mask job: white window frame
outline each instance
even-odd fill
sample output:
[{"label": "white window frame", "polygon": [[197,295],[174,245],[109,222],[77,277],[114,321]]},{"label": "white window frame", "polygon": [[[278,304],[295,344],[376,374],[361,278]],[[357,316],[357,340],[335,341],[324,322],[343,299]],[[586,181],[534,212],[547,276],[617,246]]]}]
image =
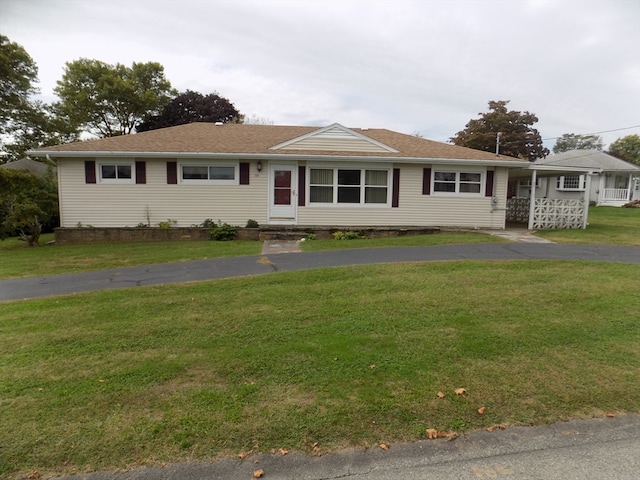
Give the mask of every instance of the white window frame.
[{"label": "white window frame", "polygon": [[[586,187],[586,175],[563,175],[557,177],[556,182],[556,189],[559,191],[585,191]],[[577,187],[566,187],[565,185],[567,177],[577,177],[580,179],[578,180],[579,186]]]},{"label": "white window frame", "polygon": [[[344,164],[336,166],[333,165],[309,164],[306,170],[306,205],[310,207],[319,208],[347,208],[351,207],[358,208],[391,208],[391,204],[393,184],[393,169],[392,165],[386,164],[368,164],[364,165]],[[338,170],[360,170],[360,183],[358,187],[360,190],[360,201],[357,203],[338,202]],[[311,202],[311,187],[316,185],[311,183],[311,171],[316,169],[325,170],[333,170],[332,197],[332,202]],[[387,182],[386,187],[370,185],[370,187],[386,188],[386,202],[382,203],[365,203],[366,190],[367,186],[366,181],[366,171],[385,171],[387,175]]]},{"label": "white window frame", "polygon": [[[463,197],[482,197],[485,195],[486,181],[486,169],[475,167],[461,167],[446,165],[439,166],[435,165],[432,167],[431,184],[431,195],[436,196]],[[453,192],[449,192],[437,191],[435,187],[437,183],[444,183],[436,180],[437,173],[455,173],[455,179],[451,183],[455,185]],[[479,192],[460,192],[460,183],[468,183],[479,184],[480,189]],[[480,178],[479,182],[460,182],[461,174],[467,174],[480,174]]]},{"label": "white window frame", "polygon": [[[207,160],[195,160],[191,161],[178,162],[178,180],[179,184],[190,185],[239,185],[239,162],[223,162]],[[184,167],[206,167],[208,171],[210,167],[234,168],[234,179],[185,179],[183,173]]]},{"label": "white window frame", "polygon": [[[136,184],[136,175],[135,160],[105,160],[96,162],[97,173],[97,179],[100,184]],[[102,168],[106,166],[115,166],[117,171],[117,166],[129,166],[131,171],[131,178],[103,178],[103,173]]]}]

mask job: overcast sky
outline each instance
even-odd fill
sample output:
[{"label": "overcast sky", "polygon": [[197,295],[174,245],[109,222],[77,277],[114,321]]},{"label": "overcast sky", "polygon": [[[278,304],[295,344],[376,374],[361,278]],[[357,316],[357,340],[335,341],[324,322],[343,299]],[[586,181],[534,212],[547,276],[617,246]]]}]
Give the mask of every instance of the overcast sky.
[{"label": "overcast sky", "polygon": [[52,101],[55,84],[62,76],[65,62],[85,57],[113,64],[156,61],[164,65],[166,76],[179,91],[189,89],[206,94],[214,92],[229,99],[242,114],[268,119],[278,125],[326,125],[337,122],[349,127],[385,128],[445,142],[481,112],[486,112],[489,100],[510,100],[509,109],[533,112],[540,118],[536,126],[550,149],[562,133],[583,134],[619,130],[601,135],[607,144],[623,135],[640,134],[640,0],[538,0],[484,1],[250,0],[0,0],[0,32],[25,48],[38,65],[41,92],[45,100]]}]

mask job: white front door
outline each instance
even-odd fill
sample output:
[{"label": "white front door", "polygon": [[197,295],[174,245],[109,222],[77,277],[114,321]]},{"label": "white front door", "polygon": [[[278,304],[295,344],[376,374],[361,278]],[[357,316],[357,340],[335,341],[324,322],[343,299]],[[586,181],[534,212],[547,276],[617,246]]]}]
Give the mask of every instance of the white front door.
[{"label": "white front door", "polygon": [[274,224],[295,224],[297,213],[297,165],[275,164],[270,164],[270,174],[269,223]]}]

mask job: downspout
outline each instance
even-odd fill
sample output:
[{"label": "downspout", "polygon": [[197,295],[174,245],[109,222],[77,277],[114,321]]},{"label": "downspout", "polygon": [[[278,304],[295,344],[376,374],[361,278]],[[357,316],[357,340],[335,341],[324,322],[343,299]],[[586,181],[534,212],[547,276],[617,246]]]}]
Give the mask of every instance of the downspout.
[{"label": "downspout", "polygon": [[534,168],[532,172],[531,185],[530,201],[529,216],[528,229],[531,230],[533,229],[533,225],[535,206],[535,194],[536,188],[535,188],[537,177],[537,172]]}]

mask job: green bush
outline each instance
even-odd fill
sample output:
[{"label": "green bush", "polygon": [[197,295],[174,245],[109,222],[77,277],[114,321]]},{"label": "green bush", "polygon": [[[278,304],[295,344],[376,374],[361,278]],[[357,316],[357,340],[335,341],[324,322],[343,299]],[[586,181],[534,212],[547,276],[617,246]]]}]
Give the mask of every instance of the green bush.
[{"label": "green bush", "polygon": [[55,178],[51,172],[42,177],[38,176],[26,171],[7,169],[0,169],[0,240],[15,236],[24,241],[30,246],[39,245],[39,237],[42,232],[49,232],[59,225],[57,186]]},{"label": "green bush", "polygon": [[237,236],[237,227],[218,221],[218,222],[213,224],[213,225],[210,229],[210,239],[216,241],[227,241],[234,240]]},{"label": "green bush", "polygon": [[340,231],[335,231],[333,235],[334,240],[350,240],[363,238],[358,232],[354,231],[348,231],[344,232]]},{"label": "green bush", "polygon": [[259,224],[256,220],[250,219],[249,219],[246,224],[246,228],[259,228]]},{"label": "green bush", "polygon": [[167,219],[166,221],[162,221],[158,223],[158,227],[162,229],[169,229],[172,225],[176,225],[177,224],[177,220],[171,219]]},{"label": "green bush", "polygon": [[211,219],[205,219],[199,226],[199,227],[209,229],[216,227],[216,222]]}]

